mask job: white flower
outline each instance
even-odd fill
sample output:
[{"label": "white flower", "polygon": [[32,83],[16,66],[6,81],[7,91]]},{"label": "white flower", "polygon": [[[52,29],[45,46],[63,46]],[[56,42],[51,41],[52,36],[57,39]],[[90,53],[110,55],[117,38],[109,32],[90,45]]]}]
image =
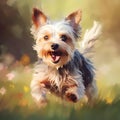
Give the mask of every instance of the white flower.
[{"label": "white flower", "polygon": [[16,75],[16,73],[17,72],[13,71],[11,72],[6,75],[9,81],[10,80],[11,81]]},{"label": "white flower", "polygon": [[6,93],[6,90],[3,86],[0,90],[0,94],[3,95]]}]

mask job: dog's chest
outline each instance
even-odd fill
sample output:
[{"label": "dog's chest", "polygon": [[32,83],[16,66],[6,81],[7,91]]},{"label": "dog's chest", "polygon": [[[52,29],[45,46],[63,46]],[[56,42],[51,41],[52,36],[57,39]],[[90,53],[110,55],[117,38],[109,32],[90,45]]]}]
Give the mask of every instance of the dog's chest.
[{"label": "dog's chest", "polygon": [[75,79],[74,81],[72,77],[72,76],[69,71],[66,71],[65,69],[61,69],[56,71],[51,71],[48,77],[48,80],[45,85],[49,92],[50,91],[52,93],[57,94],[55,95],[63,96],[69,87],[76,85]]}]

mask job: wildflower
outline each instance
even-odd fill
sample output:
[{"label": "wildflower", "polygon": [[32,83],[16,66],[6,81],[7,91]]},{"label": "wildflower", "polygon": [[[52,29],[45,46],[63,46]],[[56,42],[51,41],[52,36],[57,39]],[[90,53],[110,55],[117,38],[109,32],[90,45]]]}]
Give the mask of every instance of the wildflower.
[{"label": "wildflower", "polygon": [[13,71],[11,72],[6,75],[9,81],[13,80],[13,79],[16,75],[17,74]]},{"label": "wildflower", "polygon": [[107,104],[112,104],[113,100],[113,98],[109,97],[108,97],[105,99]]},{"label": "wildflower", "polygon": [[29,87],[28,86],[24,86],[23,88],[26,93],[29,92]]},{"label": "wildflower", "polygon": [[3,86],[0,90],[0,94],[3,95],[6,93],[6,90]]},{"label": "wildflower", "polygon": [[27,65],[30,63],[30,57],[26,54],[24,54],[21,58],[20,63],[21,61],[22,65],[26,66]]}]

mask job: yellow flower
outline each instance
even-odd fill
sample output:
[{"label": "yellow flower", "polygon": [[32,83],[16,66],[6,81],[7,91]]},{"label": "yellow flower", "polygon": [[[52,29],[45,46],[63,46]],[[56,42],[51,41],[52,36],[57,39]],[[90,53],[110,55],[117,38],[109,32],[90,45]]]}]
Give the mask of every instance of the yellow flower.
[{"label": "yellow flower", "polygon": [[112,104],[113,100],[113,98],[109,97],[106,98],[106,103],[108,104]]},{"label": "yellow flower", "polygon": [[29,87],[28,86],[24,86],[23,88],[26,93],[29,92]]}]

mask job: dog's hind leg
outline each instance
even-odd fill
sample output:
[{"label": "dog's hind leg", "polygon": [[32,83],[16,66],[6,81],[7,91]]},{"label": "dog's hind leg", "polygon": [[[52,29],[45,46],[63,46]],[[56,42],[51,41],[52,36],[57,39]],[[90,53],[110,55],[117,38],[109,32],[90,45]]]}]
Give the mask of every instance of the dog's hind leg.
[{"label": "dog's hind leg", "polygon": [[90,83],[87,87],[85,91],[85,95],[87,96],[88,102],[89,103],[91,103],[96,99],[98,91],[97,93],[97,90],[96,81],[94,80],[93,79],[92,83]]}]

